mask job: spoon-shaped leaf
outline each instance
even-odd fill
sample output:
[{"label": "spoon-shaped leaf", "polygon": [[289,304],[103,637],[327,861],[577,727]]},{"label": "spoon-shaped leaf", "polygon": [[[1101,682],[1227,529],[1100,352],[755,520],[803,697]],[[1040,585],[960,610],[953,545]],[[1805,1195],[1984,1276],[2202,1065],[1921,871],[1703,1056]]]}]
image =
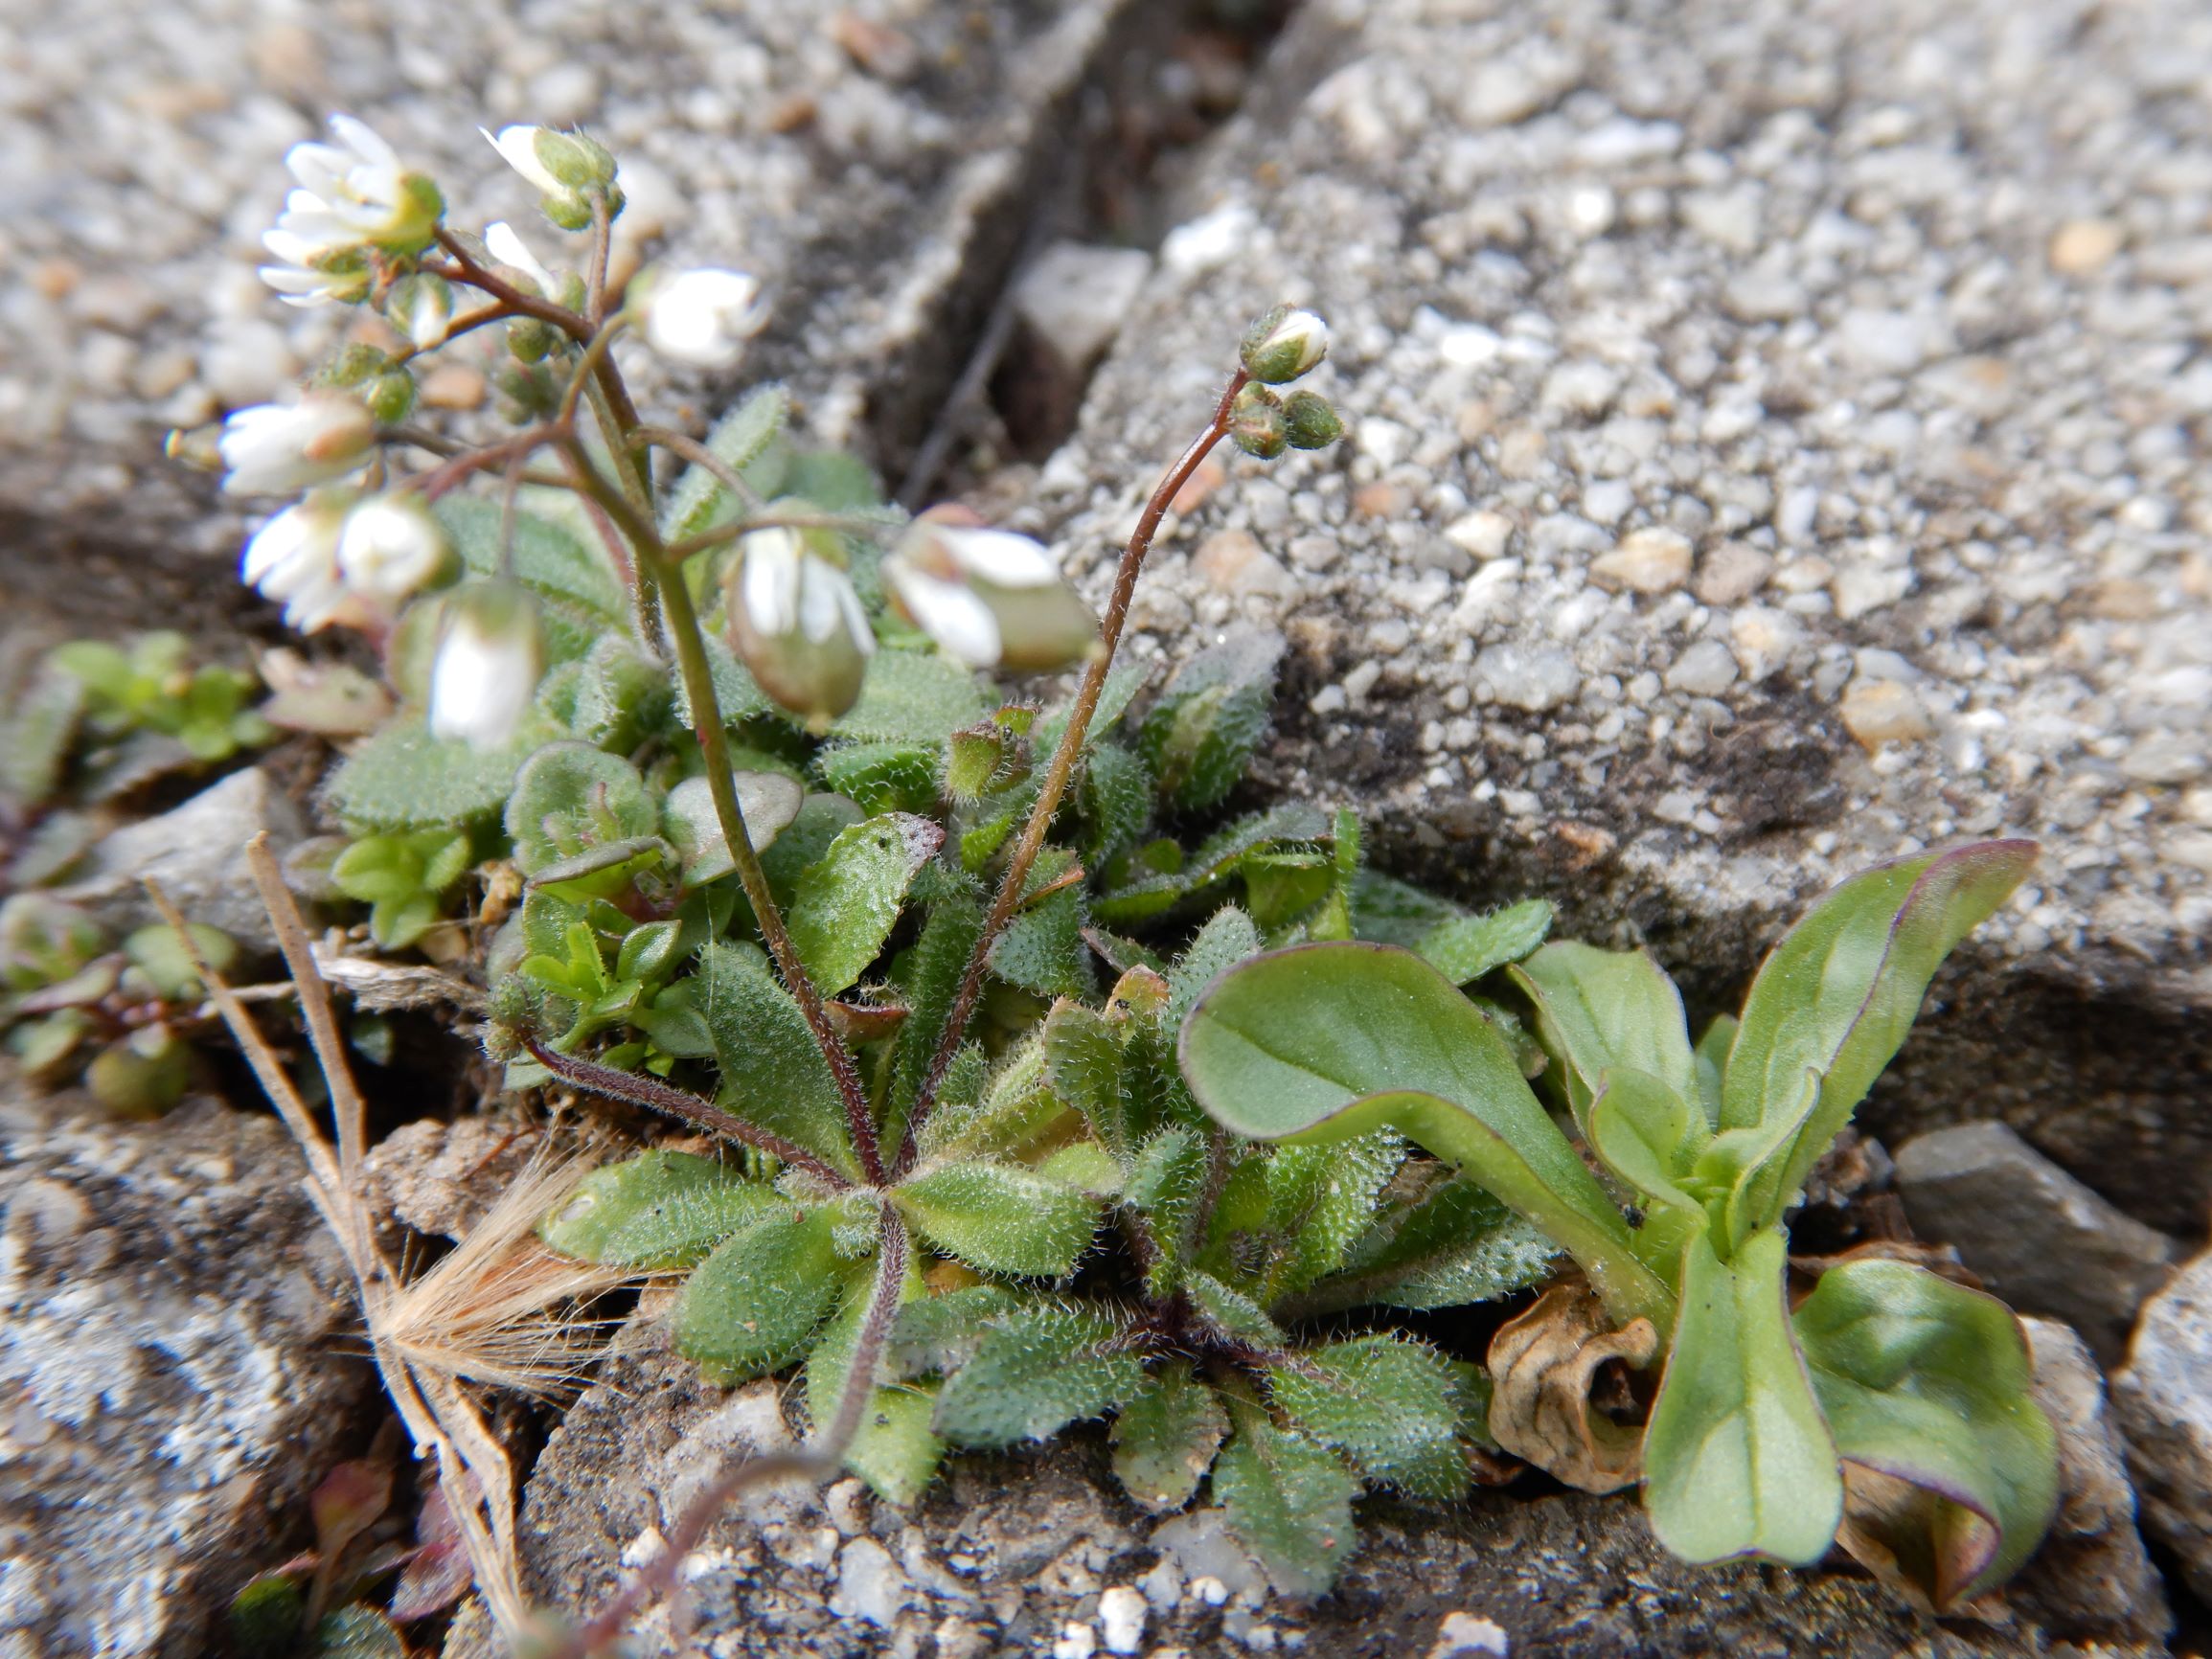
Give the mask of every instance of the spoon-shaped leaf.
[{"label": "spoon-shaped leaf", "polygon": [[1866,1259],[1831,1269],[1794,1314],[1797,1336],[1839,1452],[1847,1461],[1917,1489],[1920,1503],[1863,1511],[1857,1480],[1843,1541],[1883,1575],[1902,1574],[1942,1611],[1996,1585],[2025,1561],[2049,1524],[2058,1496],[2055,1432],[2031,1397],[2031,1366],[2017,1319],[2001,1303],[1905,1262]]},{"label": "spoon-shaped leaf", "polygon": [[1674,1555],[1696,1564],[1753,1554],[1808,1565],[1826,1553],[1842,1516],[1844,1491],[1836,1450],[1793,1340],[1784,1297],[1787,1236],[1770,1229],[1753,1236],[1724,1263],[1702,1232],[1685,1249],[1680,1320],[1645,1437],[1646,1504],[1655,1534]]},{"label": "spoon-shaped leaf", "polygon": [[1649,1317],[1663,1329],[1672,1324],[1672,1296],[1637,1257],[1621,1215],[1530,1091],[1502,1037],[1445,976],[1413,953],[1391,946],[1347,942],[1297,946],[1250,959],[1213,981],[1184,1025],[1178,1049],[1182,1071],[1199,1103],[1221,1125],[1251,1139],[1339,1142],[1387,1125],[1456,1165],[1572,1253],[1616,1317]]},{"label": "spoon-shaped leaf", "polygon": [[1992,841],[1879,866],[1835,888],[1767,956],[1748,996],[1727,1064],[1722,1098],[1722,1130],[1752,1126],[1795,1106],[1807,1069],[1821,1075],[1820,1098],[1799,1131],[1757,1177],[1748,1216],[1752,1227],[1771,1226],[1904,1040],[1936,968],[1964,935],[1993,913],[2024,878],[2038,852],[2032,841]]},{"label": "spoon-shaped leaf", "polygon": [[1554,941],[1511,969],[1511,976],[1535,1005],[1539,1037],[1561,1069],[1564,1092],[1578,1125],[1587,1132],[1589,1107],[1608,1068],[1630,1068],[1656,1079],[1688,1100],[1696,1098],[1696,1073],[1679,994],[1672,980],[1645,951],[1611,952],[1572,941]]},{"label": "spoon-shaped leaf", "polygon": [[1613,1171],[1641,1192],[1682,1210],[1698,1211],[1699,1201],[1679,1184],[1705,1137],[1702,1112],[1654,1076],[1623,1066],[1607,1070],[1588,1115],[1591,1146]]}]

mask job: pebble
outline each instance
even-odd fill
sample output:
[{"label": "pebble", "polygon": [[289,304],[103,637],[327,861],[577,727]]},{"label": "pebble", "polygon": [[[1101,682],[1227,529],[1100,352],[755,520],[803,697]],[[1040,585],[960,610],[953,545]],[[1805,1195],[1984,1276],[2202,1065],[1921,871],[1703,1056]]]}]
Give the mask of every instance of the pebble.
[{"label": "pebble", "polygon": [[830,1598],[830,1609],[840,1617],[860,1619],[881,1629],[888,1629],[911,1599],[912,1586],[907,1575],[883,1546],[868,1536],[849,1540],[838,1555],[836,1579]]},{"label": "pebble", "polygon": [[1448,538],[1476,558],[1485,561],[1500,557],[1505,551],[1514,529],[1514,521],[1504,513],[1490,510],[1481,510],[1465,514],[1447,526],[1444,533]]},{"label": "pebble", "polygon": [[2142,1309],[2125,1368],[2112,1377],[2112,1407],[2127,1444],[2146,1533],[2175,1553],[2188,1586],[2200,1599],[2212,1599],[2212,1251],[2193,1258]]},{"label": "pebble", "polygon": [[1486,648],[1475,657],[1471,674],[1477,688],[1488,693],[1491,699],[1534,714],[1559,707],[1573,696],[1581,682],[1581,673],[1572,655],[1564,649],[1507,643]]},{"label": "pebble", "polygon": [[1645,595],[1658,595],[1683,586],[1690,579],[1695,554],[1690,538],[1676,530],[1648,528],[1630,532],[1612,551],[1595,559],[1590,566],[1592,578],[1604,585],[1615,589],[1628,589]]},{"label": "pebble", "polygon": [[2053,271],[2068,276],[2091,275],[2109,264],[2126,243],[2126,229],[2118,222],[2106,218],[2083,218],[2066,221],[2051,237],[2046,254]]},{"label": "pebble", "polygon": [[1733,606],[1759,591],[1776,566],[1771,556],[1745,542],[1726,542],[1708,554],[1699,566],[1692,588],[1700,603],[1722,608]]},{"label": "pebble", "polygon": [[1736,609],[1730,621],[1730,644],[1745,680],[1755,684],[1765,680],[1783,668],[1805,641],[1804,625],[1788,612],[1773,607],[1755,605]]},{"label": "pebble", "polygon": [[1436,1637],[1425,1659],[1506,1659],[1511,1650],[1507,1631],[1488,1618],[1455,1610],[1444,1616]]},{"label": "pebble", "polygon": [[1297,582],[1288,570],[1262,547],[1258,538],[1246,531],[1233,529],[1217,532],[1200,544],[1193,556],[1192,566],[1212,587],[1235,597],[1259,596],[1285,597],[1297,592]]},{"label": "pebble", "polygon": [[1933,735],[1935,726],[1912,688],[1899,681],[1858,677],[1845,688],[1840,706],[1841,718],[1853,737],[1871,753],[1887,744],[1918,741]]},{"label": "pebble", "polygon": [[1150,1610],[1147,1598],[1139,1589],[1126,1585],[1115,1585],[1104,1590],[1099,1599],[1098,1621],[1106,1650],[1122,1655],[1135,1654],[1140,1650]]},{"label": "pebble", "polygon": [[1664,682],[1668,689],[1697,696],[1719,697],[1738,677],[1739,672],[1735,656],[1728,645],[1719,639],[1704,639],[1696,642],[1686,648],[1665,673]]}]

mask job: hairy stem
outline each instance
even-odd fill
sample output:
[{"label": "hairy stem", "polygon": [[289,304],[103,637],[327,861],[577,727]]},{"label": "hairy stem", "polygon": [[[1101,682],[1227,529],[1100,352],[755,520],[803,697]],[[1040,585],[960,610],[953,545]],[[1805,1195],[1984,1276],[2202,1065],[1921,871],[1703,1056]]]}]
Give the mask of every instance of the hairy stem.
[{"label": "hairy stem", "polygon": [[795,1476],[819,1481],[834,1477],[862,1423],[897,1308],[909,1251],[907,1236],[896,1212],[886,1204],[875,1283],[835,1415],[804,1448],[749,1459],[724,1468],[695,1499],[667,1535],[667,1549],[583,1625],[543,1654],[543,1659],[583,1659],[614,1648],[633,1616],[671,1587],[686,1557],[699,1546],[717,1516],[734,1497],[750,1489]]},{"label": "hairy stem", "polygon": [[1228,431],[1233,401],[1250,376],[1240,368],[1220,398],[1209,423],[1162,478],[1152,494],[1121,557],[1112,593],[1102,621],[1102,631],[1024,830],[1010,858],[995,899],[970,956],[918,1094],[894,1168],[902,1173],[915,1157],[918,1136],[960,1045],[978,1000],[991,951],[1023,901],[1027,879],[1080,758],[1118,647],[1136,582],[1159,525],[1175,495]]},{"label": "hairy stem", "polygon": [[808,1170],[838,1191],[849,1190],[852,1182],[829,1163],[798,1145],[751,1124],[696,1096],[652,1078],[625,1072],[555,1051],[532,1035],[523,1040],[529,1054],[557,1077],[578,1088],[677,1119],[706,1132],[766,1152],[787,1163]]}]

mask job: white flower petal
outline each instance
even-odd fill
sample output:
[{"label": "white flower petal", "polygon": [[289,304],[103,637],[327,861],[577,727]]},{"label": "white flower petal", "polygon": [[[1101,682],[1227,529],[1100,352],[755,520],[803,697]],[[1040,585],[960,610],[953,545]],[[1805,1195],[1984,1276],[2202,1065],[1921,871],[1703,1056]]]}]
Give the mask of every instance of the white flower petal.
[{"label": "white flower petal", "polygon": [[936,527],[934,536],[968,577],[1005,587],[1015,588],[1047,586],[1059,582],[1060,569],[1048,549],[1036,539],[1002,530],[984,528]]},{"label": "white flower petal", "polygon": [[479,131],[512,168],[541,193],[554,195],[566,195],[572,193],[539,161],[536,150],[537,125],[510,125],[495,134],[480,126]]},{"label": "white flower petal", "polygon": [[784,527],[752,532],[742,538],[741,598],[748,622],[756,632],[766,637],[790,633],[799,624],[803,544],[797,532]]},{"label": "white flower petal", "polygon": [[522,271],[536,283],[543,295],[552,296],[559,291],[559,284],[549,270],[543,265],[507,221],[495,221],[487,226],[484,235],[485,245],[496,261]]},{"label": "white flower petal", "polygon": [[989,606],[966,585],[930,577],[895,558],[887,558],[880,568],[915,623],[949,654],[976,668],[992,668],[999,662],[1002,648],[998,625]]}]

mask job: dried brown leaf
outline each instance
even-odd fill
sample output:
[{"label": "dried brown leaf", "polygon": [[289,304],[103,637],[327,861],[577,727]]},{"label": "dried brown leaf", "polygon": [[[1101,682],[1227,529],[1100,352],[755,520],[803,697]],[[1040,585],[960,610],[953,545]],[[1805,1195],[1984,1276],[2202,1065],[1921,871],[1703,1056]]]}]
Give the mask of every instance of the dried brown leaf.
[{"label": "dried brown leaf", "polygon": [[1595,1493],[1612,1492],[1633,1485],[1642,1477],[1642,1426],[1619,1424],[1593,1407],[1591,1397],[1601,1368],[1615,1360],[1637,1369],[1649,1363],[1657,1352],[1657,1332],[1650,1321],[1639,1318],[1615,1330],[1601,1301],[1579,1277],[1554,1285],[1526,1312],[1498,1329],[1487,1356],[1494,1389],[1488,1422],[1498,1444],[1567,1485]]}]

